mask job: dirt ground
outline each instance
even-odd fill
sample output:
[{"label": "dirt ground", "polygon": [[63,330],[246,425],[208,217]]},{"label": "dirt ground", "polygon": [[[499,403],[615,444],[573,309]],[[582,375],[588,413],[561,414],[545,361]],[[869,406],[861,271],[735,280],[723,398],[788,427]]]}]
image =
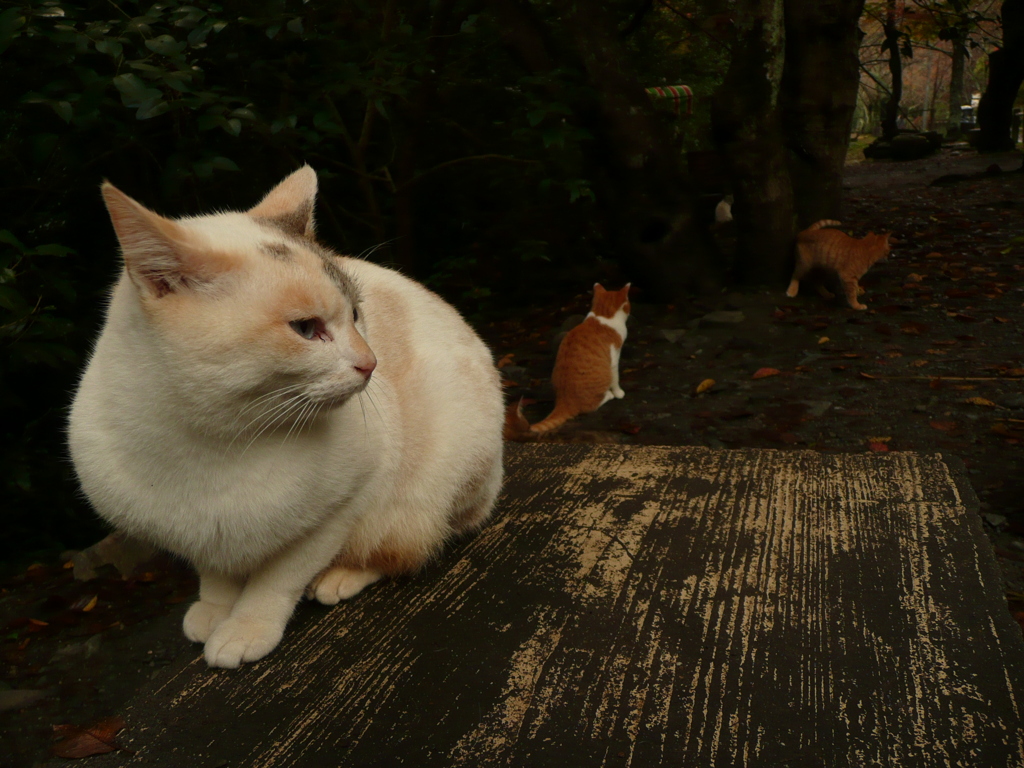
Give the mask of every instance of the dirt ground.
[{"label": "dirt ground", "polygon": [[[828,302],[807,285],[795,299],[785,297],[784,288],[735,290],[674,307],[646,304],[637,290],[621,363],[624,397],[572,422],[547,440],[808,449],[823,451],[939,451],[959,455],[981,500],[985,525],[1005,574],[1008,607],[1024,620],[1024,473],[1018,474],[1024,455],[1024,181],[1021,153],[980,156],[966,149],[945,149],[940,155],[908,163],[865,162],[848,167],[843,229],[855,235],[891,230],[899,241],[890,260],[877,264],[864,279],[866,311],[853,311],[840,300]],[[197,584],[187,569],[166,559],[149,563],[127,581],[108,565],[91,581],[80,581],[56,557],[0,584],[0,768],[22,768],[46,761],[56,725],[87,726],[113,714],[150,676],[182,654],[197,652],[180,634],[180,620]],[[559,335],[581,319],[589,307],[589,285],[560,306],[541,307],[481,329],[500,361],[509,398],[526,397],[528,419],[540,420],[552,406],[549,378]]]}]

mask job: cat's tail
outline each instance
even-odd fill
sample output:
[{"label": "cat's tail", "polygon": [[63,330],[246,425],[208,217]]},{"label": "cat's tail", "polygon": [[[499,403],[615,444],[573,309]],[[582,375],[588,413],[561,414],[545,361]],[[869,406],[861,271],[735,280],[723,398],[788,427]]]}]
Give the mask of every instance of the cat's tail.
[{"label": "cat's tail", "polygon": [[535,440],[538,436],[557,429],[576,415],[576,411],[556,402],[555,408],[545,419],[531,426],[522,411],[523,401],[521,397],[518,401],[509,404],[506,409],[503,431],[503,436],[505,440],[524,441]]},{"label": "cat's tail", "polygon": [[829,219],[822,219],[808,226],[804,231],[809,231],[816,230],[821,228],[838,226],[842,225],[840,221]]},{"label": "cat's tail", "polygon": [[525,417],[522,411],[523,402],[521,397],[518,401],[509,404],[506,409],[503,431],[503,437],[507,440],[516,440],[521,441],[532,435],[529,422]]},{"label": "cat's tail", "polygon": [[573,409],[557,401],[552,411],[546,418],[530,427],[530,431],[535,434],[543,434],[554,430],[560,427],[575,416],[577,412]]}]

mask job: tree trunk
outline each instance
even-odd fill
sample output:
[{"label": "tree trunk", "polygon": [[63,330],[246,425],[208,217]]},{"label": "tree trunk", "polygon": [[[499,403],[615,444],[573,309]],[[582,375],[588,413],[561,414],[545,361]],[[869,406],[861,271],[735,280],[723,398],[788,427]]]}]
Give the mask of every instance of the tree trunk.
[{"label": "tree trunk", "polygon": [[967,56],[967,51],[963,41],[959,39],[953,39],[951,43],[952,47],[951,58],[952,56],[949,92],[949,112],[947,124],[947,136],[952,137],[959,136],[962,113],[961,107],[964,103],[964,69]]},{"label": "tree trunk", "polygon": [[889,51],[889,67],[891,79],[891,93],[883,114],[882,123],[882,139],[891,140],[898,134],[898,119],[903,87],[902,76],[902,62],[899,43],[901,17],[896,0],[887,0],[887,13],[884,28],[885,39],[882,45],[882,51]]},{"label": "tree trunk", "polygon": [[859,86],[859,48],[862,35],[857,23],[863,10],[864,0],[836,0],[826,3],[815,0],[786,0],[785,20],[786,24],[785,67],[782,82],[782,113],[784,117],[784,142],[789,151],[789,165],[798,230],[824,218],[839,218],[842,198],[842,178]]},{"label": "tree trunk", "polygon": [[1016,137],[1011,136],[1013,105],[1024,77],[1024,0],[1004,0],[1002,7],[1003,46],[989,55],[989,81],[978,108],[978,120],[980,131],[978,149],[982,151],[1001,151],[1014,149]]},{"label": "tree trunk", "polygon": [[784,279],[791,264],[791,248],[794,229],[792,188],[784,146],[779,102],[785,55],[785,26],[782,0],[741,0],[735,7],[736,32],[733,42],[730,66],[723,83],[712,103],[712,123],[713,137],[729,168],[735,200],[733,210],[737,239],[737,277],[746,282],[778,282]]}]

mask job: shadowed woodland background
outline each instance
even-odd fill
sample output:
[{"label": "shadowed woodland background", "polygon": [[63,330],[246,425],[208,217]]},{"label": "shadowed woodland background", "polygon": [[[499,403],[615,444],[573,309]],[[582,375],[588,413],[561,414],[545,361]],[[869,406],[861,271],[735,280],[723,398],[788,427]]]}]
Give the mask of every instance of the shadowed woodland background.
[{"label": "shadowed woodland background", "polygon": [[[949,57],[948,122],[965,98],[965,79],[990,84],[979,109],[982,148],[1011,149],[1010,116],[1024,73],[1024,2],[919,1],[911,24],[905,2],[850,0],[407,1],[163,3],[46,1],[13,4],[0,13],[0,211],[0,491],[7,534],[0,543],[0,559],[42,548],[82,546],[96,539],[100,527],[77,494],[62,437],[66,406],[102,316],[106,290],[119,270],[115,240],[97,190],[104,177],[155,211],[172,216],[251,206],[281,177],[308,161],[319,173],[318,236],[339,251],[367,256],[427,282],[475,321],[579,290],[597,279],[632,279],[643,300],[670,303],[732,283],[781,284],[788,276],[794,232],[840,210],[843,168],[855,113],[888,133],[916,125],[913,105],[901,104],[901,66],[924,47]],[[711,207],[726,191],[735,195],[736,246],[724,254],[709,230]],[[679,115],[670,100],[651,101],[644,88],[685,83],[695,92],[692,115]]]}]

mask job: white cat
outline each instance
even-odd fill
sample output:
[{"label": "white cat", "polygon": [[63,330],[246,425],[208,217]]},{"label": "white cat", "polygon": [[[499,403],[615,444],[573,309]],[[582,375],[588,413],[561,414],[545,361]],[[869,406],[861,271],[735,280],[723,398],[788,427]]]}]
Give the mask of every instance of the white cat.
[{"label": "white cat", "polygon": [[499,378],[488,349],[452,307],[410,278],[362,260],[337,256],[313,241],[316,174],[307,165],[285,179],[251,210],[172,220],[156,215],[106,182],[101,189],[123,252],[125,268],[113,290],[106,321],[75,398],[69,424],[70,449],[81,484],[99,514],[119,529],[190,559],[200,573],[200,596],[185,616],[184,633],[204,645],[211,666],[231,667],[263,657],[279,643],[289,617],[304,592],[329,605],[350,597],[383,576],[417,570],[454,534],[479,527],[490,514],[502,480],[502,397]]}]

